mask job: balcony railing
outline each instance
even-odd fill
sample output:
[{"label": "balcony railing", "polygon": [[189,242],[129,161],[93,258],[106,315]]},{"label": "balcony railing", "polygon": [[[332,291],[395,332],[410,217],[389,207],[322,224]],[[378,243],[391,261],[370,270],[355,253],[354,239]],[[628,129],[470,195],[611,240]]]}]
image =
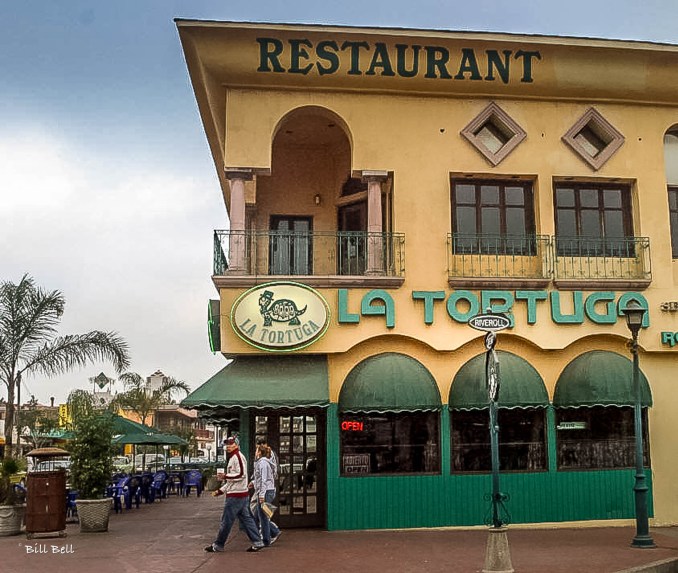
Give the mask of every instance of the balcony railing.
[{"label": "balcony railing", "polygon": [[449,280],[466,279],[480,281],[490,281],[504,279],[513,279],[519,281],[548,281],[550,277],[549,257],[550,243],[549,237],[540,235],[510,236],[483,234],[448,234],[448,276]]},{"label": "balcony railing", "polygon": [[275,276],[361,276],[404,277],[404,234],[395,233],[339,232],[326,231],[306,232],[272,231],[239,231],[215,230],[214,235],[214,275]]},{"label": "balcony railing", "polygon": [[603,238],[569,237],[554,237],[554,277],[555,281],[584,280],[621,281],[651,281],[650,240],[646,237],[625,237]]}]

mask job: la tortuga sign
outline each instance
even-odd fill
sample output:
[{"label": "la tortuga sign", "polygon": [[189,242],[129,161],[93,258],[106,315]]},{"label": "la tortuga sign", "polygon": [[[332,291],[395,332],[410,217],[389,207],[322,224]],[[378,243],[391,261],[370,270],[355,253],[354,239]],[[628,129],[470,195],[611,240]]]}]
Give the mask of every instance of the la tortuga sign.
[{"label": "la tortuga sign", "polygon": [[329,326],[330,312],[328,304],[318,292],[308,286],[292,282],[276,282],[257,286],[243,293],[234,303],[231,313],[231,323],[234,330],[243,340],[257,348],[274,351],[289,351],[307,347],[323,335]]}]

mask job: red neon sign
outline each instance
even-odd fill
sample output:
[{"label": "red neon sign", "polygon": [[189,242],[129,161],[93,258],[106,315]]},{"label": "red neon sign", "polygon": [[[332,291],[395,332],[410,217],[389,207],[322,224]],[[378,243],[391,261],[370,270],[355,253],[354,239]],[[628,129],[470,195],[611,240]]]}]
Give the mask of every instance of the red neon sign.
[{"label": "red neon sign", "polygon": [[356,421],[343,421],[341,424],[341,431],[364,431],[364,423]]}]

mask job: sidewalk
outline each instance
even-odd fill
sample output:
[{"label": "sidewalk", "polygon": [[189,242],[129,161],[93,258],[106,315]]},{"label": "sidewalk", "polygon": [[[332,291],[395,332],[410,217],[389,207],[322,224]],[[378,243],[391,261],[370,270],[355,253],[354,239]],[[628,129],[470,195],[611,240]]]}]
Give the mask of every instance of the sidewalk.
[{"label": "sidewalk", "polygon": [[[108,533],[80,534],[78,523],[68,523],[66,538],[46,537],[27,540],[25,535],[0,538],[0,572],[5,573],[45,572],[50,573],[229,573],[265,571],[280,573],[415,573],[477,573],[483,569],[487,534],[486,530],[444,530],[331,532],[315,530],[284,530],[280,540],[275,546],[256,553],[247,553],[248,542],[244,534],[238,531],[222,554],[206,554],[202,548],[214,539],[224,500],[218,498],[193,496],[188,498],[174,497],[117,515],[112,514]],[[678,557],[678,528],[655,528],[651,532],[659,548],[651,550],[632,549],[629,545],[635,531],[632,527],[569,529],[525,530],[509,527],[508,535],[513,567],[517,573],[614,573],[635,567]]]}]

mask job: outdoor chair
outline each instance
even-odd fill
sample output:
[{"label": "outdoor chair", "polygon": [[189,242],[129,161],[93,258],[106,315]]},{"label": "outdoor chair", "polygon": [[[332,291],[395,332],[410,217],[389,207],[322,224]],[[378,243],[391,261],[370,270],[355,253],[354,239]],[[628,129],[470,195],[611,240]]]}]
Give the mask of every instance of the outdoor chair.
[{"label": "outdoor chair", "polygon": [[74,518],[78,516],[76,502],[78,495],[78,490],[70,490],[67,492],[66,509],[66,518]]},{"label": "outdoor chair", "polygon": [[184,483],[184,496],[189,496],[190,494],[191,488],[195,487],[196,489],[197,497],[200,497],[203,489],[202,482],[202,473],[198,469],[193,469],[186,472]]},{"label": "outdoor chair", "polygon": [[124,476],[116,481],[109,489],[109,497],[113,497],[114,503],[114,511],[117,513],[122,511],[123,507],[131,510],[133,502],[139,509],[141,499],[140,476]]},{"label": "outdoor chair", "polygon": [[167,485],[167,493],[170,494],[183,495],[183,487],[184,483],[182,474],[178,472],[173,472],[169,474]]},{"label": "outdoor chair", "polygon": [[156,498],[162,499],[167,497],[168,479],[167,471],[162,470],[158,470],[153,476],[151,486],[151,499],[153,502]]},{"label": "outdoor chair", "polygon": [[140,491],[140,497],[143,499],[144,503],[152,503],[154,500],[154,496],[153,483],[154,475],[148,472],[144,472],[140,477],[139,485]]}]

